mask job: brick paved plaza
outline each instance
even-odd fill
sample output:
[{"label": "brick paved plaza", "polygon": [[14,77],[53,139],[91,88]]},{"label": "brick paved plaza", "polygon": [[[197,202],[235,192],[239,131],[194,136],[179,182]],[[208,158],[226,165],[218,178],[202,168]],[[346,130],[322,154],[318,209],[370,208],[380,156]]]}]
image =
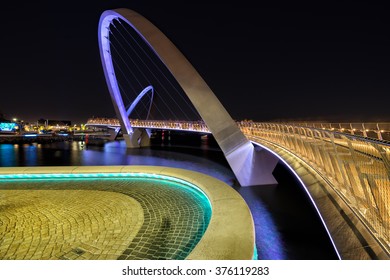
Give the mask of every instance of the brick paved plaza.
[{"label": "brick paved plaza", "polygon": [[121,194],[110,192],[75,190],[0,190],[0,259],[115,259],[124,251],[134,238],[143,223],[143,210],[139,203],[130,197]]},{"label": "brick paved plaza", "polygon": [[76,180],[26,180],[0,182],[0,259],[184,259],[191,251],[202,236],[207,226],[211,210],[202,208],[207,205],[197,196],[173,184],[154,180],[126,179]]},{"label": "brick paved plaza", "polygon": [[152,166],[98,166],[78,167],[68,166],[66,167],[20,167],[0,168],[0,260],[36,259],[41,260],[125,259],[129,260],[146,259],[198,259],[252,259],[254,252],[254,226],[252,217],[248,207],[242,197],[228,185],[212,177],[199,173],[182,169]]}]

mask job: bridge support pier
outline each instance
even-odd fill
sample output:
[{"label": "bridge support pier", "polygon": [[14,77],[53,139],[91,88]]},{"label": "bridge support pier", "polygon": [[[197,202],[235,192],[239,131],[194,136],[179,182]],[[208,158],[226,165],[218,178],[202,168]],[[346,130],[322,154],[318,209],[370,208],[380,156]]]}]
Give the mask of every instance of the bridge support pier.
[{"label": "bridge support pier", "polygon": [[150,139],[151,131],[148,129],[140,129],[136,128],[138,129],[133,129],[133,132],[130,134],[123,134],[123,137],[125,141],[127,148],[136,148],[150,146]]},{"label": "bridge support pier", "polygon": [[242,187],[248,186],[271,185],[276,185],[278,184],[272,173],[275,167],[278,162],[278,158],[266,150],[260,147],[254,147],[251,142],[247,142],[232,152],[226,155],[225,156],[227,160]]},{"label": "bridge support pier", "polygon": [[114,141],[117,137],[119,133],[120,129],[120,127],[115,127],[117,128],[109,128],[108,131],[109,135],[110,133],[109,139],[110,141]]}]

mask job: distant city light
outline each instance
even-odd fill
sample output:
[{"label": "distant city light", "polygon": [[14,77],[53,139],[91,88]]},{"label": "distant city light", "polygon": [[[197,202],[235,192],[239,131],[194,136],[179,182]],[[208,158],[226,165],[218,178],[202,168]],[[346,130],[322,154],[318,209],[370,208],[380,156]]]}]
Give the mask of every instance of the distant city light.
[{"label": "distant city light", "polygon": [[5,131],[9,132],[10,131],[15,131],[13,130],[17,129],[17,125],[14,123],[7,123],[1,122],[0,125],[0,131]]}]

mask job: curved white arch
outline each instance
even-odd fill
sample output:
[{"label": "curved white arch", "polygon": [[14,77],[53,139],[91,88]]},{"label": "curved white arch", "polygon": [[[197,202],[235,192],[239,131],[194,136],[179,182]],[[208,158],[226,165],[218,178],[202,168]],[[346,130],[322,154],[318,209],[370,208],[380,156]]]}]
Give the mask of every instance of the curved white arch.
[{"label": "curved white arch", "polygon": [[109,32],[111,22],[115,19],[121,19],[133,28],[173,75],[204,121],[215,138],[237,178],[242,186],[275,184],[277,183],[272,174],[276,161],[265,155],[265,149],[261,153],[255,151],[254,147],[241,131],[235,122],[206,83],[186,58],[162,32],[149,21],[134,11],[127,9],[117,9],[104,11],[100,19],[98,33],[100,53],[107,83],[117,116],[118,116],[127,145],[131,147],[134,142],[131,138],[133,131],[128,118],[118,86],[111,56]]},{"label": "curved white arch", "polygon": [[112,101],[122,129],[124,135],[132,134],[133,130],[131,126],[130,122],[127,116],[126,111],[121,95],[117,81],[111,55],[110,43],[109,39],[110,25],[113,20],[118,17],[117,13],[113,13],[112,11],[107,11],[102,14],[100,19],[98,31],[99,37],[99,46],[101,59],[106,80]]},{"label": "curved white arch", "polygon": [[152,85],[148,86],[144,89],[141,92],[132,103],[126,112],[128,117],[130,117],[130,115],[143,96],[150,91],[151,92],[151,96],[150,103],[146,119],[149,119],[149,117],[152,105],[154,93],[154,89]]}]

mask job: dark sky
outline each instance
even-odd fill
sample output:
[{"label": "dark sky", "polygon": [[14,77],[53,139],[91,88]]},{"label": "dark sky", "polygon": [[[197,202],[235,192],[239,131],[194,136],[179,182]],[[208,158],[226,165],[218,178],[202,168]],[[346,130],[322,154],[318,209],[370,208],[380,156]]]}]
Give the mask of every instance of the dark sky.
[{"label": "dark sky", "polygon": [[84,122],[91,116],[115,116],[105,82],[98,51],[97,28],[100,15],[104,10],[122,7],[131,8],[146,17],[164,32],[188,58],[235,119],[247,118],[259,121],[278,120],[377,121],[390,121],[390,10],[385,6],[356,2],[352,5],[340,0],[336,6],[320,5],[297,5],[295,1],[289,1],[288,5],[275,1],[265,4],[255,1],[236,1],[218,6],[211,1],[110,1],[106,0],[80,1],[2,1],[0,22],[2,27],[1,43],[0,92],[1,96],[0,111],[9,118],[16,117],[32,122],[39,118],[58,119],[69,119],[75,122]]}]

